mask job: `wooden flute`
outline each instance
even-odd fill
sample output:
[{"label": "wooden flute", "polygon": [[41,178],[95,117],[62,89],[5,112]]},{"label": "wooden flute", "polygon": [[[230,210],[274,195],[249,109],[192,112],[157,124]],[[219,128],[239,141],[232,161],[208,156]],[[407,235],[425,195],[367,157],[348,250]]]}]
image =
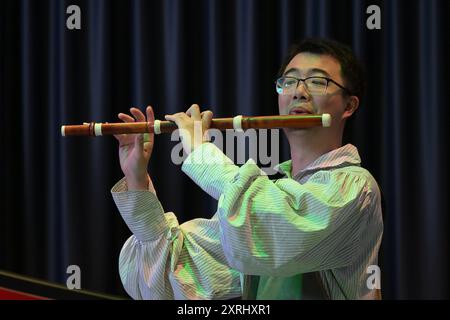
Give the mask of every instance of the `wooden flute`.
[{"label": "wooden flute", "polygon": [[[318,127],[318,126],[329,127],[331,123],[331,114],[322,114],[320,115],[284,115],[262,116],[244,116],[240,115],[232,118],[215,118],[211,120],[210,128],[221,130],[232,129],[239,131],[243,131],[247,129],[301,128]],[[155,133],[153,134],[170,133],[177,129],[176,122],[155,120],[153,123],[149,122],[97,123],[93,122],[80,125],[65,125],[61,126],[61,136],[96,136],[124,134]]]}]

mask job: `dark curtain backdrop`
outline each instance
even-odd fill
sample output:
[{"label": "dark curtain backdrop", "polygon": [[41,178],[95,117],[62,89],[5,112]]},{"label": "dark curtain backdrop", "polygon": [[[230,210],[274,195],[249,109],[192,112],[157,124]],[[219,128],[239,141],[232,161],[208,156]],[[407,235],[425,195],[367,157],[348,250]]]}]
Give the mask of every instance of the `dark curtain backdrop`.
[{"label": "dark curtain backdrop", "polygon": [[[254,0],[200,1],[99,1],[38,1],[0,1],[0,137],[1,141],[0,244],[0,268],[65,284],[67,266],[74,264],[80,266],[82,288],[120,295],[124,294],[119,278],[117,262],[121,246],[130,234],[111,199],[110,188],[122,175],[118,161],[116,140],[112,137],[94,138],[61,138],[60,124],[78,124],[86,121],[115,122],[119,112],[127,112],[132,105],[144,109],[147,104],[153,105],[158,119],[165,114],[186,110],[193,102],[212,109],[216,116],[277,114],[277,100],[273,82],[282,59],[293,41],[310,36],[322,36],[342,41],[352,46],[366,66],[368,78],[367,96],[347,131],[346,140],[359,148],[364,166],[372,172],[382,188],[385,202],[385,231],[380,263],[384,298],[396,299],[423,298],[449,298],[448,157],[448,118],[444,116],[449,95],[449,23],[450,1],[354,1],[298,0],[258,1]],[[166,136],[157,138],[149,169],[165,211],[174,211],[182,222],[195,217],[211,217],[217,204],[182,173],[179,166],[172,163],[170,155],[173,146],[178,143]],[[372,4],[381,6],[382,30],[368,30],[366,8]],[[68,30],[66,9],[71,3],[81,7],[81,30]],[[289,155],[285,138],[281,137],[280,161],[288,159]]]}]

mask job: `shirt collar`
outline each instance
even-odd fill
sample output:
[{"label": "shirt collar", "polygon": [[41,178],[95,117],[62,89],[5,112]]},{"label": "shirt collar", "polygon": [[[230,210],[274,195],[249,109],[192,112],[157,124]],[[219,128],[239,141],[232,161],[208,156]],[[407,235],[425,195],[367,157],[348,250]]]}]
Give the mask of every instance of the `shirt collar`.
[{"label": "shirt collar", "polygon": [[[324,154],[319,157],[305,168],[296,174],[298,175],[302,175],[306,172],[310,171],[326,169],[326,168],[341,167],[352,165],[360,165],[361,161],[357,148],[351,144],[346,144],[346,145],[336,149]],[[289,178],[292,178],[291,174],[292,164],[292,160],[287,160],[274,167],[275,170],[285,175]]]}]

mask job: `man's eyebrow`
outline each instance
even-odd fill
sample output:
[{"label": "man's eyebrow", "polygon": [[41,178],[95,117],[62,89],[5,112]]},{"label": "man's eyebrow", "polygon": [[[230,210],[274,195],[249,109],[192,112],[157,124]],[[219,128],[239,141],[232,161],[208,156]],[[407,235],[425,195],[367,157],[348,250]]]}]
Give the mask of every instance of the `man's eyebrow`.
[{"label": "man's eyebrow", "polygon": [[293,72],[297,72],[300,71],[296,68],[292,68],[288,69],[287,71],[285,71],[283,75],[286,75]]},{"label": "man's eyebrow", "polygon": [[308,70],[307,74],[320,73],[324,74],[324,75],[329,77],[330,75],[329,73],[322,69],[318,68],[313,68],[309,70]]},{"label": "man's eyebrow", "polygon": [[[311,69],[307,69],[306,75],[307,73],[307,75],[315,73],[320,73],[328,77],[331,75],[324,70],[319,68],[313,68]],[[293,72],[300,72],[300,70],[296,68],[290,68],[283,74],[286,75]]]}]

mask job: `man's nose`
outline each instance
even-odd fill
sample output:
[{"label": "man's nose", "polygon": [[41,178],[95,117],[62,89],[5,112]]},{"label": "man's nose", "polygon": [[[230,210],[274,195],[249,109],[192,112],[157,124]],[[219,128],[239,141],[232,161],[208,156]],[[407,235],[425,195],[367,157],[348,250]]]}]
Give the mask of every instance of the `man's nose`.
[{"label": "man's nose", "polygon": [[299,81],[294,94],[294,99],[302,99],[309,100],[310,96],[310,93],[309,93],[305,83],[304,81]]}]

